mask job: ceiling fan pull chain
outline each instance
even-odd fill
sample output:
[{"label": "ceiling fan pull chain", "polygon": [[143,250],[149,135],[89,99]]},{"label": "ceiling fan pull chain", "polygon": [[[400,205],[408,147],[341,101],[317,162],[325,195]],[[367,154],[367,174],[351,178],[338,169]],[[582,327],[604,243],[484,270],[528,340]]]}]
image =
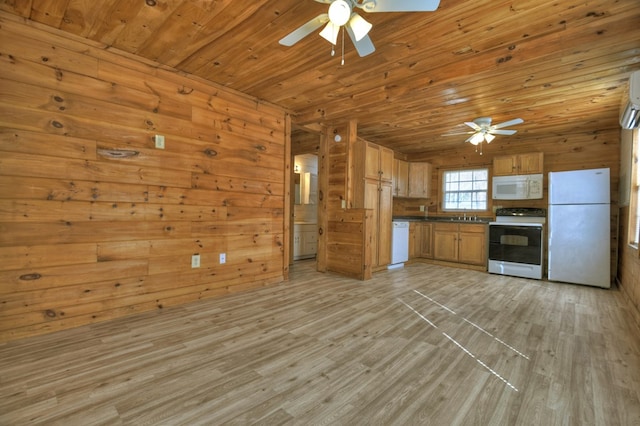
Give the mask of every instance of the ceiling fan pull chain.
[{"label": "ceiling fan pull chain", "polygon": [[344,36],[345,30],[346,29],[342,28],[342,54],[341,65],[344,65]]}]

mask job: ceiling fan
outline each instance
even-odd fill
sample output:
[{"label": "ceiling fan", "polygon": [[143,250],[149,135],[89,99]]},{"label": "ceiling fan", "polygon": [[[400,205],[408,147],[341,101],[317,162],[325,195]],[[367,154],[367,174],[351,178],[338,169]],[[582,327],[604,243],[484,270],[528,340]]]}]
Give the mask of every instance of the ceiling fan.
[{"label": "ceiling fan", "polygon": [[[485,142],[489,143],[494,140],[495,135],[512,135],[516,133],[516,130],[502,128],[524,123],[524,119],[517,118],[493,125],[491,124],[492,120],[490,117],[480,117],[470,122],[465,122],[464,124],[472,128],[474,131],[459,133],[453,133],[447,134],[447,136],[461,134],[472,134],[464,141],[475,145],[477,150],[477,146]],[[482,149],[480,146],[480,152],[482,155]]]},{"label": "ceiling fan", "polygon": [[357,7],[368,13],[387,12],[424,12],[433,11],[438,8],[440,0],[314,0],[320,3],[330,4],[328,12],[319,15],[301,26],[280,40],[279,44],[290,47],[325,24],[325,28],[320,32],[321,36],[334,45],[336,45],[339,32],[342,27],[346,30],[360,56],[363,57],[374,52],[375,48],[368,34],[373,25],[352,10]]}]

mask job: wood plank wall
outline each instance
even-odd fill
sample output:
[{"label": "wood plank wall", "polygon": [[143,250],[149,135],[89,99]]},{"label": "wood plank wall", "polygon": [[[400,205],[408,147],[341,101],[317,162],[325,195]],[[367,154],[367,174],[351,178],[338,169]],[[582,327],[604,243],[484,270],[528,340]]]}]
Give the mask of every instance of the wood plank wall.
[{"label": "wood plank wall", "polygon": [[640,327],[640,262],[639,251],[629,246],[627,242],[628,241],[629,207],[627,206],[620,209],[620,222],[619,255],[618,280],[630,304],[636,308],[632,312],[635,316],[636,322]]},{"label": "wood plank wall", "polygon": [[[145,63],[98,45],[2,15],[0,34],[0,341],[7,341],[234,292],[281,281],[286,277],[284,207],[290,170],[285,110],[149,63]],[[155,134],[165,135],[165,149],[155,149]],[[201,267],[191,269],[191,255],[201,255]],[[219,265],[219,253],[226,253],[226,264]]]},{"label": "wood plank wall", "polygon": [[335,210],[328,218],[327,233],[327,270],[339,273],[360,280],[367,280],[372,277],[371,258],[371,240],[375,231],[373,221],[372,210],[368,209]]}]

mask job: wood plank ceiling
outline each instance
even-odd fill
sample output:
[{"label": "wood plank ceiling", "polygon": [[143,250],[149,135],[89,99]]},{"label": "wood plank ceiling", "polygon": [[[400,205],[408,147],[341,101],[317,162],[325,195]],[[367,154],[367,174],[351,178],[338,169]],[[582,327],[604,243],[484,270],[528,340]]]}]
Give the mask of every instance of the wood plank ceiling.
[{"label": "wood plank ceiling", "polygon": [[516,135],[497,138],[534,138],[545,135],[595,132],[618,127],[618,113],[630,72],[640,69],[640,11],[637,0],[442,0],[438,11],[427,13],[359,13],[374,25],[369,34],[377,50],[367,57],[359,57],[347,37],[344,47],[344,66],[340,62],[341,45],[332,58],[330,44],[314,33],[292,47],[281,46],[277,41],[299,26],[327,10],[328,6],[312,0],[52,0],[1,0],[1,10],[125,51],[283,106],[294,114],[294,123],[308,127],[357,119],[360,136],[409,155],[460,146],[467,136],[442,136],[469,130],[462,122],[489,115],[496,124],[519,116],[524,119]]}]

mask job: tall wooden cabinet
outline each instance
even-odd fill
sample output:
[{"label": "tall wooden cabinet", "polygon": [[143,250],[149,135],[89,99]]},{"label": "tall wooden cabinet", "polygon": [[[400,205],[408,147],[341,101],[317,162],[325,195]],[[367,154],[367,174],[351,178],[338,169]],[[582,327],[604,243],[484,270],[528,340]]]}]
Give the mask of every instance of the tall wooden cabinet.
[{"label": "tall wooden cabinet", "polygon": [[392,181],[394,162],[394,155],[392,150],[360,139],[354,145],[354,163],[353,203],[355,208],[362,208],[371,209],[373,213],[373,222],[375,227],[371,243],[372,267],[384,267],[391,262],[392,203],[393,195]]}]

